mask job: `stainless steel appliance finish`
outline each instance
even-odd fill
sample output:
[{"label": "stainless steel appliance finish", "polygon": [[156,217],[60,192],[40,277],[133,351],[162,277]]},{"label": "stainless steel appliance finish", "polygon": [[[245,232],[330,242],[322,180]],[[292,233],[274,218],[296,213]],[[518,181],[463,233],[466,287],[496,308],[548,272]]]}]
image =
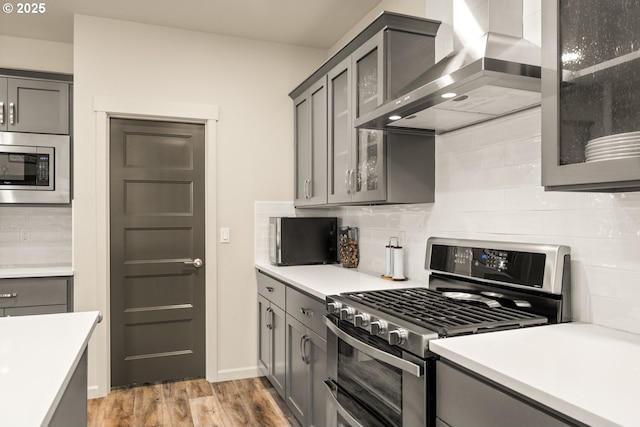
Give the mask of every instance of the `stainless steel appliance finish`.
[{"label": "stainless steel appliance finish", "polygon": [[269,255],[271,263],[280,266],[337,263],[337,217],[271,217],[269,224]]},{"label": "stainless steel appliance finish", "polygon": [[41,204],[70,204],[70,137],[65,135],[38,134],[11,132],[0,132],[0,203]]},{"label": "stainless steel appliance finish", "polygon": [[330,410],[329,425],[435,426],[435,355],[429,351],[429,341],[433,339],[542,325],[569,320],[570,250],[567,246],[435,238],[428,239],[425,266],[431,272],[428,288],[421,287],[345,293],[327,297],[327,314],[324,319],[327,329],[328,378],[326,382]]},{"label": "stainless steel appliance finish", "polygon": [[[403,94],[355,120],[357,128],[396,129],[428,129],[443,133],[539,105],[541,101],[541,86],[540,47],[522,38],[522,27],[517,35],[500,33],[488,28],[483,36],[446,56],[404,88]],[[516,1],[500,2],[501,20],[522,20],[522,3]],[[458,24],[454,13],[454,31],[465,34],[467,21]],[[479,8],[481,12],[486,13],[486,6],[477,2],[466,2],[473,14],[473,8]],[[504,26],[495,24],[500,29]]]}]

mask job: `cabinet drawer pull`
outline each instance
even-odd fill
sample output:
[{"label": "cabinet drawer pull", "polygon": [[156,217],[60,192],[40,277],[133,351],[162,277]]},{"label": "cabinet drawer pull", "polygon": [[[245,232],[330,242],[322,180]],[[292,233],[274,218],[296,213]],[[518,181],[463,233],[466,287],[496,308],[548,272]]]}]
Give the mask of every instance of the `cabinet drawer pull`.
[{"label": "cabinet drawer pull", "polygon": [[275,292],[274,291],[274,288],[272,287],[266,287],[267,291],[271,293]]},{"label": "cabinet drawer pull", "polygon": [[308,308],[302,308],[301,306],[300,311],[303,315],[309,316],[307,317],[312,317],[314,314],[313,310]]},{"label": "cabinet drawer pull", "polygon": [[4,125],[5,121],[4,116],[5,116],[4,107],[4,102],[0,102],[0,125]]},{"label": "cabinet drawer pull", "polygon": [[0,294],[0,298],[2,299],[6,299],[15,298],[19,295],[16,293],[7,293],[3,294]]}]

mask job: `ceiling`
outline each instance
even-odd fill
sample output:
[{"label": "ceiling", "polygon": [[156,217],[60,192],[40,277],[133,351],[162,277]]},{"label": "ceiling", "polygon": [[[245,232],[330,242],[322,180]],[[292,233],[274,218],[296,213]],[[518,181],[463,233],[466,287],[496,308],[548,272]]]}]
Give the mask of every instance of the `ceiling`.
[{"label": "ceiling", "polygon": [[10,0],[14,10],[10,13],[0,13],[0,34],[4,35],[69,43],[73,43],[73,15],[78,14],[144,23],[196,31],[234,36],[323,49],[327,50],[382,0],[53,0],[44,3],[46,10],[41,14],[17,14],[18,3]]}]

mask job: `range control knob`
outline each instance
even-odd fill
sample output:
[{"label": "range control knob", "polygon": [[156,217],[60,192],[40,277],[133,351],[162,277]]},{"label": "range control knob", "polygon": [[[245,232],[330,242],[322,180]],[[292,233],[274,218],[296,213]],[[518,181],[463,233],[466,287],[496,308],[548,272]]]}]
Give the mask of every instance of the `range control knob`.
[{"label": "range control knob", "polygon": [[342,306],[343,305],[339,302],[334,301],[327,304],[327,310],[329,314],[335,314],[339,313]]},{"label": "range control knob", "polygon": [[351,321],[352,320],[355,313],[355,311],[353,307],[346,306],[346,307],[340,309],[340,319],[343,320]]},{"label": "range control knob", "polygon": [[387,322],[383,320],[375,320],[377,321],[372,321],[370,324],[370,333],[373,335],[384,335],[387,331]]},{"label": "range control knob", "polygon": [[406,341],[407,337],[407,331],[401,328],[399,328],[389,332],[388,341],[390,345],[400,345],[404,343]]},{"label": "range control knob", "polygon": [[353,322],[354,326],[361,327],[367,327],[369,323],[370,319],[370,318],[369,314],[365,313],[358,313],[360,314],[356,314],[353,318]]}]

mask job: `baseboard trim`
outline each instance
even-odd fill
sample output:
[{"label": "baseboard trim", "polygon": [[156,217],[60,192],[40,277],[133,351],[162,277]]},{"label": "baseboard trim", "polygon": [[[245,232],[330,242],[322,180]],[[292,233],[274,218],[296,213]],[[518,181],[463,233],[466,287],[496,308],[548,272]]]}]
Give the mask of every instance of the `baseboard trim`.
[{"label": "baseboard trim", "polygon": [[262,376],[261,372],[257,366],[252,366],[254,367],[249,367],[233,369],[219,370],[217,374],[217,382],[226,381],[257,377]]}]

